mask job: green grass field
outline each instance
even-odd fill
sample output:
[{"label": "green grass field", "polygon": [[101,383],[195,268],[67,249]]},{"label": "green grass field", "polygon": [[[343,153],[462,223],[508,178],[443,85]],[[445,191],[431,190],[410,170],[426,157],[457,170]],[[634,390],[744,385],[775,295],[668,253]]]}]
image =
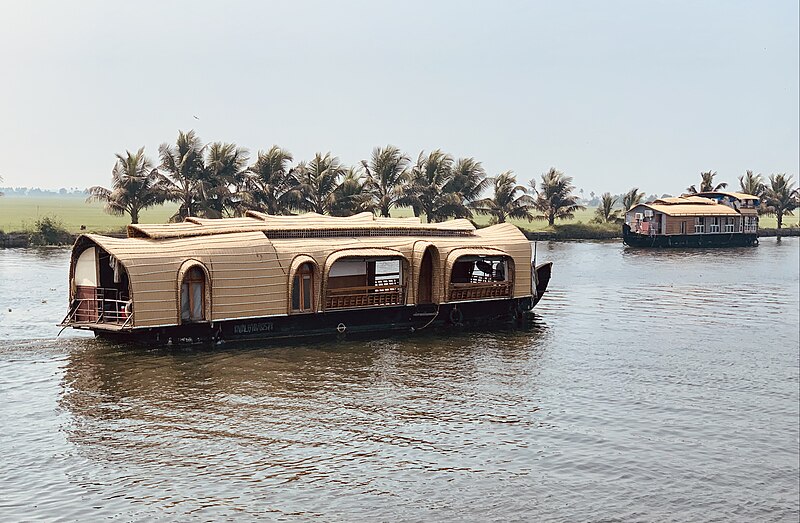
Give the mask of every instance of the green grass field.
[{"label": "green grass field", "polygon": [[[81,225],[85,225],[88,232],[100,232],[121,231],[129,222],[129,218],[108,215],[104,212],[102,203],[86,203],[82,198],[70,197],[0,197],[0,231],[11,232],[30,230],[37,219],[46,216],[52,217],[62,222],[66,229],[74,233],[80,232]],[[166,204],[143,211],[139,220],[143,223],[165,223],[177,208],[177,204]],[[536,220],[532,222],[513,220],[512,223],[522,228],[534,231],[543,231],[548,229],[546,221]],[[572,223],[590,223],[594,214],[594,207],[577,213],[575,218],[568,222],[556,221],[557,225]],[[774,216],[761,216],[760,223],[761,228],[773,228],[778,225]],[[800,213],[795,213],[795,217],[784,217],[784,227],[800,226]],[[398,209],[392,214],[399,217],[412,215],[411,209]],[[489,218],[485,216],[478,216],[475,221],[481,225],[488,224]]]},{"label": "green grass field", "polygon": [[[102,203],[86,203],[82,198],[72,197],[1,197],[0,202],[0,230],[7,232],[30,230],[37,219],[46,216],[53,217],[62,222],[66,229],[74,233],[80,232],[81,225],[85,225],[88,232],[105,232],[122,230],[130,221],[128,216],[112,216],[104,212]],[[145,210],[140,217],[140,223],[162,223],[167,221],[177,208],[174,203]]]}]

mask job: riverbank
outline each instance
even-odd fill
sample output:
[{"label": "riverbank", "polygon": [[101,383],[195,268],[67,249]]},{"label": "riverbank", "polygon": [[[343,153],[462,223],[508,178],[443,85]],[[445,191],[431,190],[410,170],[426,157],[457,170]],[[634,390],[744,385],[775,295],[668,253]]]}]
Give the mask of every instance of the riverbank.
[{"label": "riverbank", "polygon": [[[43,235],[39,232],[32,232],[30,231],[5,233],[0,230],[0,248],[23,248],[37,246],[72,246],[79,235],[62,230],[54,232],[52,235]],[[126,237],[125,229],[117,231],[98,233],[108,236],[122,238]],[[88,233],[96,233],[93,231],[85,231]]]},{"label": "riverbank", "polygon": [[[620,239],[622,238],[621,228],[616,226],[613,230],[601,227],[597,227],[592,225],[575,224],[571,225],[557,226],[551,231],[533,231],[522,229],[527,238],[533,241],[556,241],[579,240],[597,240]],[[758,234],[759,237],[795,237],[800,236],[800,227],[793,227],[780,229],[772,228],[759,229]]]},{"label": "riverbank", "polygon": [[[63,196],[53,197],[10,197],[6,195],[0,199],[0,230],[12,234],[22,233],[33,230],[37,221],[46,218],[61,224],[66,231],[75,235],[87,231],[103,234],[121,232],[130,221],[129,216],[113,216],[104,212],[102,202],[86,202],[83,198]],[[577,211],[571,220],[563,221],[559,220],[555,228],[549,227],[546,221],[508,220],[522,229],[538,234],[537,238],[570,239],[589,239],[619,237],[620,232],[617,225],[595,224],[591,222],[595,217],[596,207],[589,208]],[[144,210],[140,216],[140,223],[166,223],[177,209],[176,204],[166,203],[161,205]],[[760,226],[766,229],[778,227],[775,216],[760,216]],[[800,212],[794,215],[784,217],[784,227],[800,227]],[[413,216],[412,210],[407,208],[392,209],[392,216],[400,218]],[[478,226],[488,226],[491,219],[487,216],[477,215],[474,219]],[[571,226],[579,227],[580,231],[568,229]],[[606,227],[612,232],[599,232]]]},{"label": "riverbank", "polygon": [[[584,240],[604,240],[621,239],[622,235],[619,227],[612,228],[600,225],[570,224],[555,227],[551,230],[543,231],[534,231],[522,229],[527,238],[532,241],[561,241]],[[62,232],[54,239],[47,239],[33,232],[18,232],[4,233],[0,230],[0,248],[24,248],[34,246],[47,246],[72,245],[79,235],[67,232]],[[780,237],[795,237],[800,236],[800,228],[796,227],[780,229]],[[778,229],[761,229],[757,232],[759,237],[779,237]],[[114,237],[125,237],[124,229],[101,234]]]}]

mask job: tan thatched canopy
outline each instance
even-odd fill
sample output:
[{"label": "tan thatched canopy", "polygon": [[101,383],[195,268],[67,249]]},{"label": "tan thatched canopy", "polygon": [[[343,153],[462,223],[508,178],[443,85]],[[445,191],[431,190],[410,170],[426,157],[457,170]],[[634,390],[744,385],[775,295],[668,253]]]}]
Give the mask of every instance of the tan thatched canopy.
[{"label": "tan thatched canopy", "polygon": [[364,234],[393,236],[398,235],[442,236],[455,235],[471,235],[476,229],[468,220],[461,219],[438,223],[423,223],[417,218],[376,218],[370,213],[363,213],[350,217],[333,217],[310,213],[294,216],[275,216],[249,210],[244,218],[205,219],[190,217],[181,223],[167,224],[143,224],[129,225],[127,229],[129,237],[158,239],[200,236],[229,233],[261,231],[271,238],[290,237],[322,237],[330,235],[346,235],[359,236]]}]

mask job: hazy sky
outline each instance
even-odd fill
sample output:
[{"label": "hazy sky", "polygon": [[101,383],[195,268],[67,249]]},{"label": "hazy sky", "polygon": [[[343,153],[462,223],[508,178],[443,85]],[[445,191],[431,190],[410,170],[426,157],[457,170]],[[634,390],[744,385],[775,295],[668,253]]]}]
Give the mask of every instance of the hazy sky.
[{"label": "hazy sky", "polygon": [[718,170],[720,181],[734,182],[746,170],[798,174],[800,138],[798,0],[515,2],[382,2],[372,1],[204,2],[24,1],[0,0],[0,173],[6,186],[75,187],[109,183],[115,153],[142,147],[156,161],[158,144],[174,141],[178,129],[195,129],[204,141],[229,141],[255,152],[277,143],[301,159],[329,150],[351,165],[368,156],[375,145],[395,144],[415,159],[420,150],[441,148],[455,156],[476,156],[491,175],[510,169],[525,183],[553,166],[574,177],[577,186],[587,191],[623,192],[635,184],[648,193],[678,193],[698,179],[700,170]]}]

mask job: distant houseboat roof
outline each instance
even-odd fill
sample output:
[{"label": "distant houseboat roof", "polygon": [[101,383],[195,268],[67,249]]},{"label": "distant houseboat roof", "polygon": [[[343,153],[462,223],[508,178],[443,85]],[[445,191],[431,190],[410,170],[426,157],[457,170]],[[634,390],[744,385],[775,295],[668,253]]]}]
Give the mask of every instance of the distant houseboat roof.
[{"label": "distant houseboat roof", "polygon": [[739,216],[739,213],[730,207],[721,204],[711,206],[704,204],[672,205],[652,204],[646,204],[644,205],[669,216]]},{"label": "distant houseboat roof", "polygon": [[349,217],[333,217],[310,213],[294,216],[277,216],[249,210],[243,218],[208,219],[189,217],[184,222],[168,224],[143,224],[129,225],[127,230],[129,238],[168,239],[231,233],[261,232],[270,238],[301,238],[354,236],[473,236],[475,229],[471,222],[465,219],[460,219],[439,223],[422,223],[420,219],[415,217],[403,218],[388,218],[376,217],[369,213],[362,213]]},{"label": "distant houseboat roof", "polygon": [[683,196],[679,197],[670,197],[657,199],[652,202],[647,202],[649,203],[671,205],[717,205],[716,200],[698,196]]},{"label": "distant houseboat roof", "polygon": [[739,216],[738,212],[729,206],[721,204],[712,199],[698,196],[684,196],[680,197],[673,197],[658,199],[652,202],[639,205],[646,207],[669,216]]},{"label": "distant houseboat roof", "polygon": [[726,191],[705,191],[707,192],[698,193],[698,196],[725,196],[736,199],[741,200],[757,200],[761,199],[757,196],[745,193]]}]

